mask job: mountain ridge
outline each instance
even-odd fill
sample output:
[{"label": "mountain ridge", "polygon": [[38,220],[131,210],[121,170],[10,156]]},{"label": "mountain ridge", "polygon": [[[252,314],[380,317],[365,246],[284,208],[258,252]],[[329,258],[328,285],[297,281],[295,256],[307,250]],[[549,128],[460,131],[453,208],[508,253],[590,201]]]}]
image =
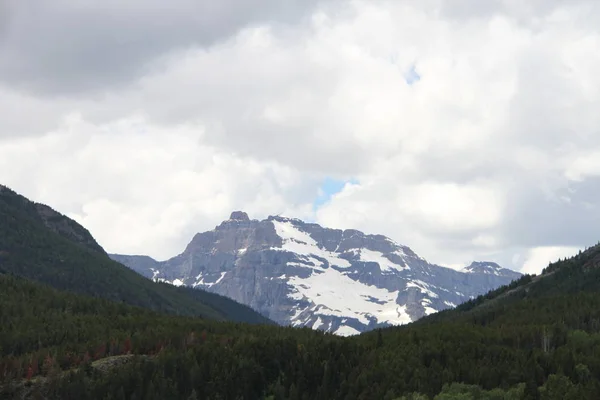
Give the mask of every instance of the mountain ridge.
[{"label": "mountain ridge", "polygon": [[475,268],[467,273],[429,263],[407,246],[401,245],[382,235],[367,234],[354,229],[330,229],[294,218],[271,216],[263,220],[252,220],[244,211],[234,211],[229,218],[216,226],[214,230],[195,234],[182,253],[165,261],[158,261],[146,256],[138,256],[111,254],[112,258],[153,280],[168,282],[177,286],[199,287],[234,299],[251,307],[282,325],[304,326],[344,335],[354,334],[384,326],[405,324],[438,311],[455,306],[478,295],[508,283],[522,275],[489,262],[479,264],[495,269],[491,271]]}]

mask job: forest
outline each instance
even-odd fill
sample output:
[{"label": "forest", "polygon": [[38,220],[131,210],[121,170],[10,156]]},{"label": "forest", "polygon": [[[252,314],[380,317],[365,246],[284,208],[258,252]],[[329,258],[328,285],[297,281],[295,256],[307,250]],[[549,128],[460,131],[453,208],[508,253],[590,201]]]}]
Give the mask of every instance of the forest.
[{"label": "forest", "polygon": [[[506,298],[484,308],[485,302],[469,310],[454,310],[416,324],[380,330],[350,338],[343,338],[310,330],[226,322],[163,314],[120,303],[65,292],[4,273],[0,278],[1,295],[0,370],[3,399],[26,395],[31,398],[150,399],[154,398],[259,399],[594,399],[600,391],[600,298],[594,290],[566,290],[533,297]],[[597,274],[568,259],[557,270],[569,269],[573,277],[587,275],[597,281]]]}]

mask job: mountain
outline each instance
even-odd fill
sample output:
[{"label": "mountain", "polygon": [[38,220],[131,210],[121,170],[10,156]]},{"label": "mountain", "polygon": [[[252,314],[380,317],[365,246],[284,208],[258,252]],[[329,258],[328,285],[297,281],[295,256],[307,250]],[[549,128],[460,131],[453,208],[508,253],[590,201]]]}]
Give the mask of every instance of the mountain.
[{"label": "mountain", "polygon": [[503,277],[510,278],[511,280],[519,278],[521,274],[515,272],[511,270],[504,268],[493,262],[472,262],[469,266],[462,268],[460,271],[464,273],[489,274],[498,276]]},{"label": "mountain", "polygon": [[282,325],[304,326],[342,335],[351,335],[384,326],[406,324],[422,317],[451,307],[519,278],[520,274],[500,267],[493,263],[474,263],[462,272],[431,264],[408,248],[382,235],[369,235],[356,230],[327,229],[316,224],[279,216],[272,216],[262,221],[250,219],[246,213],[237,211],[212,231],[197,234],[181,254],[162,263],[146,256],[109,255],[115,260],[156,281],[168,282],[174,285],[205,289],[231,298],[249,306]]},{"label": "mountain", "polygon": [[167,313],[197,316],[222,320],[269,323],[268,319],[260,315],[248,307],[217,294],[152,282],[111,259],[86,229],[69,218],[44,205],[32,202],[4,186],[0,186],[0,273],[9,274],[46,284],[57,289],[95,296]]}]

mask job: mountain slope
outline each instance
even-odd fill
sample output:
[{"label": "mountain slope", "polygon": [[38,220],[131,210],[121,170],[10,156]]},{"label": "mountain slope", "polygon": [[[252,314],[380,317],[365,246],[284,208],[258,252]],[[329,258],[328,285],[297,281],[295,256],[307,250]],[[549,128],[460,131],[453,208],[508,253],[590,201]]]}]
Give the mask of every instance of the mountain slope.
[{"label": "mountain slope", "polygon": [[282,325],[304,326],[344,335],[354,334],[383,326],[405,324],[440,310],[455,306],[467,300],[518,278],[520,274],[500,267],[492,263],[473,264],[471,269],[461,272],[431,264],[417,255],[410,248],[398,244],[383,235],[368,235],[356,230],[335,230],[289,218],[274,216],[262,221],[252,220],[243,212],[236,212],[212,231],[196,234],[183,253],[167,261],[159,262],[145,256],[110,255],[116,260],[149,278],[182,286],[201,288],[224,295],[249,306]]},{"label": "mountain slope", "polygon": [[155,283],[140,276],[129,269],[110,259],[85,228],[46,206],[33,203],[2,185],[0,191],[0,273],[8,273],[47,284],[58,289],[97,296],[159,311],[177,314],[198,316],[217,319],[233,319],[250,322],[267,322],[267,319],[245,306],[211,293],[174,288],[169,285]]}]

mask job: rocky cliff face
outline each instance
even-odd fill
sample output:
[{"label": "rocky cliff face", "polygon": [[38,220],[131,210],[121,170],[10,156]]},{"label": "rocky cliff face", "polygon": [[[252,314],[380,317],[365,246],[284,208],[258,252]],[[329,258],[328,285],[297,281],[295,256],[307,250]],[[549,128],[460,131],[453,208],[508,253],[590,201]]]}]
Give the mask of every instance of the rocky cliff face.
[{"label": "rocky cliff face", "polygon": [[310,327],[344,335],[355,334],[382,326],[404,324],[440,310],[455,306],[468,299],[508,283],[521,275],[491,263],[475,263],[461,272],[431,264],[408,248],[382,235],[368,235],[356,230],[336,230],[290,218],[272,216],[265,220],[251,220],[245,212],[236,212],[212,231],[196,234],[182,254],[161,263],[145,256],[110,255],[116,260],[152,279],[209,290],[229,297],[248,305],[278,323]]}]

